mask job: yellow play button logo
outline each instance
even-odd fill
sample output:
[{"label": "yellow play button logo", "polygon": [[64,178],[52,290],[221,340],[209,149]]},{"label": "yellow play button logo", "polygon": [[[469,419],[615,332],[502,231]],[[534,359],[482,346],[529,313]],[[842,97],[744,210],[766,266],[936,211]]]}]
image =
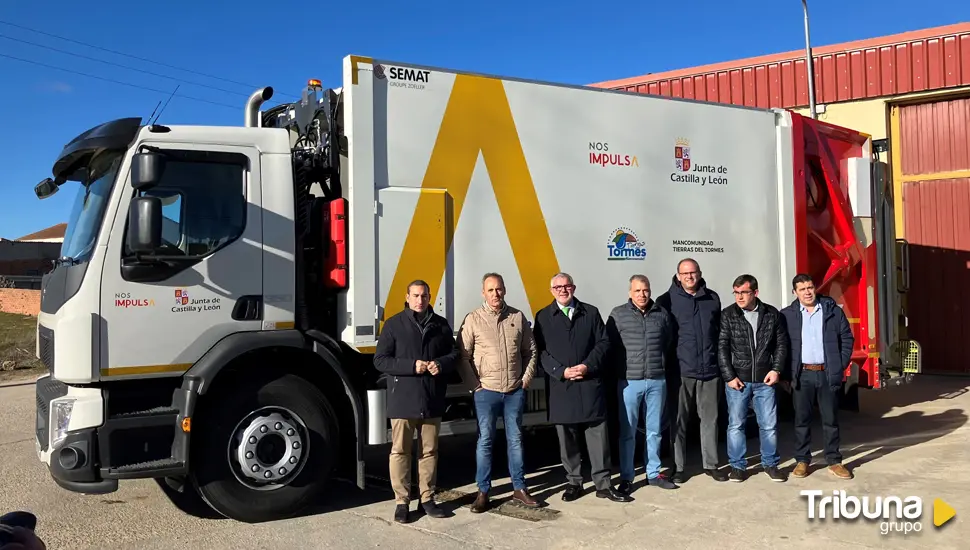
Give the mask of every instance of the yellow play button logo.
[{"label": "yellow play button logo", "polygon": [[940,527],[957,515],[955,509],[939,498],[935,498],[933,505],[933,522],[936,527]]}]

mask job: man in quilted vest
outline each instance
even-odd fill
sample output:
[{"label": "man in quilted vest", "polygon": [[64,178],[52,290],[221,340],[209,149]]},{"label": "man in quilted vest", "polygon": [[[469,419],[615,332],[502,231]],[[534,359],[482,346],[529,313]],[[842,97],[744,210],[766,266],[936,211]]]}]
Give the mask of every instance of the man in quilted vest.
[{"label": "man in quilted vest", "polygon": [[630,278],[629,299],[612,310],[606,325],[611,339],[611,363],[617,375],[619,399],[621,406],[619,417],[620,435],[619,440],[621,481],[616,491],[630,495],[634,478],[634,464],[636,432],[643,409],[646,435],[644,453],[647,485],[674,490],[677,486],[660,473],[661,463],[659,454],[661,438],[661,420],[666,401],[668,368],[667,362],[675,328],[673,316],[651,298],[650,280],[644,275],[636,274]]},{"label": "man in quilted vest", "polygon": [[478,383],[473,393],[479,432],[476,456],[477,468],[476,477],[479,493],[471,509],[474,514],[488,510],[491,485],[492,448],[498,418],[502,416],[507,444],[510,473],[514,490],[513,498],[521,504],[534,508],[539,504],[529,493],[525,480],[521,430],[527,390],[535,375],[537,362],[537,351],[531,328],[524,314],[505,302],[506,290],[503,277],[496,273],[488,273],[483,278],[482,292],[484,300],[482,306],[467,314],[459,330],[458,341],[462,356]]}]

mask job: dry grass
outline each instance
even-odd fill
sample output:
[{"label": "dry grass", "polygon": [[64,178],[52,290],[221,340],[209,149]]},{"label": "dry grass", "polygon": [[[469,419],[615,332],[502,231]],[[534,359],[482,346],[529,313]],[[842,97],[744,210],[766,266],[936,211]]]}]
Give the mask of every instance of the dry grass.
[{"label": "dry grass", "polygon": [[44,368],[40,360],[35,357],[35,344],[37,319],[34,317],[0,312],[0,381],[6,381],[36,377],[43,372]]}]

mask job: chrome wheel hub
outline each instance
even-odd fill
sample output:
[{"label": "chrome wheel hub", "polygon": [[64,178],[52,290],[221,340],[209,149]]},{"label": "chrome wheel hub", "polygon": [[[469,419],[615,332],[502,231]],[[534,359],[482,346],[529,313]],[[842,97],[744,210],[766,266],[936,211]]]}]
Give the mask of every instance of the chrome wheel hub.
[{"label": "chrome wheel hub", "polygon": [[230,442],[229,455],[234,473],[239,481],[252,488],[264,490],[277,488],[283,486],[296,476],[303,467],[308,450],[307,430],[302,420],[295,414],[284,408],[273,407],[258,410],[250,414],[237,425]]}]

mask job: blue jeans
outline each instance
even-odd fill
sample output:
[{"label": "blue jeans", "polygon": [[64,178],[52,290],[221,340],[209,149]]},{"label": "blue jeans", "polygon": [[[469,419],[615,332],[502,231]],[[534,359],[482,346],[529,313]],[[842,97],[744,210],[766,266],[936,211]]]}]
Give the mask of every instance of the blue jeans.
[{"label": "blue jeans", "polygon": [[521,387],[507,394],[483,389],[474,392],[474,400],[478,422],[478,439],[476,455],[477,468],[476,473],[476,480],[479,490],[486,493],[491,489],[492,450],[498,417],[502,415],[507,445],[508,463],[514,491],[526,488],[521,432],[526,393]]},{"label": "blue jeans", "polygon": [[763,467],[777,467],[780,462],[780,457],[777,451],[777,424],[775,386],[770,386],[762,382],[745,382],[742,392],[735,390],[725,385],[726,402],[728,407],[729,421],[727,432],[727,452],[729,462],[732,468],[745,469],[747,465],[746,456],[746,437],[745,428],[749,406],[754,408],[760,432],[760,442],[761,462]]},{"label": "blue jeans", "polygon": [[618,393],[624,409],[619,416],[619,444],[621,480],[632,481],[634,478],[634,444],[641,411],[645,404],[646,412],[644,419],[646,436],[645,441],[645,449],[646,475],[648,479],[654,479],[659,475],[661,463],[659,453],[661,438],[661,425],[667,392],[665,379],[650,379],[646,380],[620,380],[618,384]]}]

